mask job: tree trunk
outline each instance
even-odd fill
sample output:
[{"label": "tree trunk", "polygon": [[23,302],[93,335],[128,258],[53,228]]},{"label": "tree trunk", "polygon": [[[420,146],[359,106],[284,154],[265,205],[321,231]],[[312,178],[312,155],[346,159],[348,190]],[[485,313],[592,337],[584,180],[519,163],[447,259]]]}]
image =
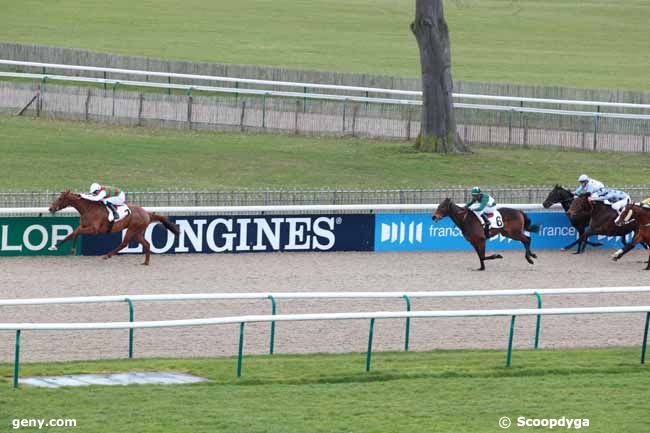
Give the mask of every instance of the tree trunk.
[{"label": "tree trunk", "polygon": [[452,96],[453,84],[451,74],[451,55],[448,28],[444,17],[443,0],[416,0],[416,7],[415,20],[411,25],[411,29],[418,43],[420,54],[422,77],[423,102],[420,134],[416,141],[417,148],[422,151],[435,152],[464,152],[468,151],[457,132],[454,116]]}]

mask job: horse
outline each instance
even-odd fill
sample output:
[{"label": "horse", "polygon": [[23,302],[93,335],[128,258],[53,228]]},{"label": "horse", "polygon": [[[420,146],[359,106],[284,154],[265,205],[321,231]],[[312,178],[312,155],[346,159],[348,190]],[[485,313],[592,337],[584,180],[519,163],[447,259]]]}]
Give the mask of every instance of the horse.
[{"label": "horse", "polygon": [[587,239],[593,235],[621,236],[623,240],[623,244],[626,245],[625,236],[629,233],[637,230],[638,226],[636,222],[631,222],[622,227],[616,225],[614,222],[618,215],[618,213],[608,205],[600,201],[589,201],[590,193],[584,193],[574,199],[567,213],[571,219],[572,218],[589,212],[590,217],[590,223],[578,240],[579,244],[578,249],[575,254],[579,254],[584,251]]},{"label": "horse", "polygon": [[131,239],[135,239],[143,246],[145,257],[144,265],[149,265],[150,257],[150,245],[143,235],[150,222],[159,222],[175,235],[179,236],[179,229],[177,225],[170,222],[166,217],[148,212],[139,206],[129,205],[130,214],[123,219],[113,223],[108,221],[108,210],[102,202],[87,200],[80,195],[69,191],[60,192],[58,198],[49,206],[49,212],[53,214],[60,210],[70,206],[76,209],[80,215],[80,225],[66,237],[54,245],[51,249],[57,249],[60,245],[69,240],[73,240],[72,255],[76,252],[76,238],[81,234],[97,234],[119,232],[126,229],[126,233],[121,243],[113,250],[106,254],[103,258],[107,259],[112,257],[129,244]]},{"label": "horse", "polygon": [[[586,212],[571,217],[567,214],[571,204],[574,199],[574,195],[572,191],[564,188],[557,183],[549,193],[547,197],[542,204],[544,208],[549,209],[553,204],[560,203],[571,224],[576,230],[579,236],[575,241],[566,246],[561,248],[561,250],[569,250],[578,243],[580,238],[589,224],[590,214]],[[593,242],[587,240],[587,244],[594,246],[601,246],[603,243]]]},{"label": "horse", "polygon": [[[454,204],[450,198],[446,198],[438,206],[431,218],[436,222],[445,217],[450,217],[455,224],[461,231],[465,239],[473,246],[480,260],[479,272],[485,270],[484,261],[504,258],[499,254],[485,255],[486,240],[485,232],[479,219],[473,211]],[[509,208],[499,208],[504,224],[504,228],[491,228],[489,232],[489,238],[499,234],[515,240],[521,241],[525,248],[525,257],[529,264],[534,264],[533,258],[538,258],[530,249],[531,238],[523,231],[539,232],[539,226],[532,224],[528,216],[520,210]]]},{"label": "horse", "polygon": [[[650,207],[637,203],[628,203],[619,216],[615,219],[614,223],[619,227],[631,223],[632,217],[637,222],[638,228],[632,241],[626,245],[621,249],[618,250],[611,256],[614,261],[618,260],[629,251],[638,243],[650,244]],[[650,258],[649,256],[648,264],[644,270],[650,270]]]}]

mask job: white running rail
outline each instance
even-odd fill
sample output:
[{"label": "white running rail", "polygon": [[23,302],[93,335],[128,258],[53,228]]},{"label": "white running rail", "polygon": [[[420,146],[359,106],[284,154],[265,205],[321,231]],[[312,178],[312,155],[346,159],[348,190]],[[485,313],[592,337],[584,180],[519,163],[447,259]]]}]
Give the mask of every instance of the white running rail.
[{"label": "white running rail", "polygon": [[35,305],[70,304],[125,302],[129,299],[133,302],[217,300],[267,300],[271,298],[280,299],[313,299],[317,298],[338,299],[402,299],[407,296],[412,299],[419,298],[472,297],[501,296],[563,295],[623,293],[650,293],[650,286],[627,286],[621,287],[566,288],[552,289],[483,290],[444,291],[386,292],[268,292],[246,293],[212,293],[178,294],[124,295],[77,297],[14,299],[0,299],[0,306]]},{"label": "white running rail", "polygon": [[[371,93],[382,93],[391,95],[422,96],[422,91],[414,91],[356,86],[347,86],[323,84],[264,80],[188,74],[124,69],[34,62],[28,62],[0,59],[0,64],[19,66],[36,67],[50,69],[60,69],[134,75],[164,77],[169,79],[174,78],[249,84],[317,89],[352,91]],[[598,107],[608,107],[644,109],[650,109],[650,104],[616,103],[603,101],[565,100],[542,98],[485,95],[454,93],[455,98],[514,102],[523,103],[574,105]],[[40,74],[32,74],[36,78],[45,76],[53,79],[54,75]],[[126,81],[114,80],[106,80],[106,82],[115,82],[126,83]],[[303,97],[304,93],[290,92]],[[179,88],[187,89],[192,86],[183,86]],[[171,87],[167,83],[164,87]],[[242,91],[246,89],[238,89]]]}]

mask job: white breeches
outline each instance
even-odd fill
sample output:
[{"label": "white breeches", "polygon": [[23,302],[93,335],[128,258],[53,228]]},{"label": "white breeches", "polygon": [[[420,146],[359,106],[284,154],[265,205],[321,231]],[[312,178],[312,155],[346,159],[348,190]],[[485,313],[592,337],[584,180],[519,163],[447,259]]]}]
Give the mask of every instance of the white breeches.
[{"label": "white breeches", "polygon": [[623,199],[616,202],[611,205],[613,209],[617,211],[620,214],[623,208],[630,202],[630,197]]},{"label": "white breeches", "polygon": [[123,205],[125,202],[125,192],[121,192],[116,196],[105,199],[104,198],[104,202],[109,202],[114,205],[117,206]]}]

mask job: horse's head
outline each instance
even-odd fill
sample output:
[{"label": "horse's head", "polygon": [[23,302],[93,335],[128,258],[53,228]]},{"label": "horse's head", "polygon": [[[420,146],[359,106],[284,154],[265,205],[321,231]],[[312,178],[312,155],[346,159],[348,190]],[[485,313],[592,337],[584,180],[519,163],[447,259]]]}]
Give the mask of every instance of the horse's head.
[{"label": "horse's head", "polygon": [[561,203],[573,200],[573,194],[568,190],[564,188],[557,183],[554,188],[550,191],[547,197],[542,204],[544,208],[548,208],[557,203]]},{"label": "horse's head", "polygon": [[571,204],[570,208],[568,209],[567,213],[570,218],[574,218],[581,215],[586,215],[591,213],[592,209],[592,205],[590,201],[589,202],[590,193],[584,193],[579,196],[575,198]]},{"label": "horse's head", "polygon": [[60,193],[60,194],[49,207],[49,212],[53,214],[56,212],[69,206],[80,197],[78,195],[68,190],[65,191]]},{"label": "horse's head", "polygon": [[628,204],[624,208],[614,221],[615,224],[619,227],[630,223],[634,221],[635,213],[637,205],[633,202]]},{"label": "horse's head", "polygon": [[450,198],[445,198],[437,207],[436,211],[432,216],[433,221],[438,221],[446,217],[450,216],[453,211],[454,204]]}]

